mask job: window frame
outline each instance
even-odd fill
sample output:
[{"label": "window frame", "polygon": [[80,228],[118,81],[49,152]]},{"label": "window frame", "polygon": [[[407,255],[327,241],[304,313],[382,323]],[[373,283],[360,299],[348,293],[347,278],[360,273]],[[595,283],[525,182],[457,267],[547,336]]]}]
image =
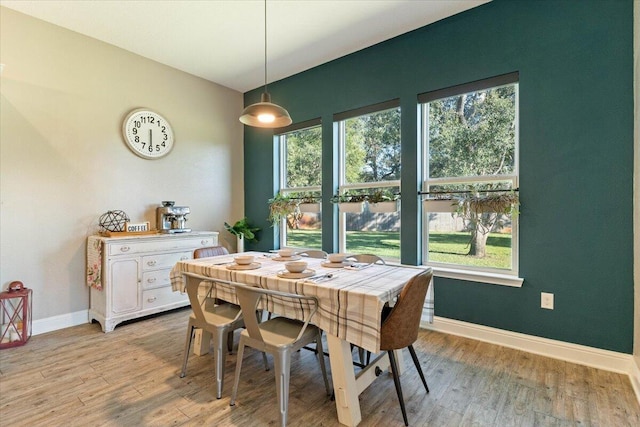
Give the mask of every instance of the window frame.
[{"label": "window frame", "polygon": [[[334,114],[333,118],[334,124],[334,136],[336,145],[338,148],[338,180],[337,191],[339,195],[353,189],[384,188],[392,188],[396,187],[401,191],[401,180],[395,180],[368,182],[346,183],[346,130],[345,121],[350,119],[355,118],[369,114],[381,113],[393,109],[400,109],[400,98],[391,100],[340,113]],[[339,252],[343,253],[347,252],[346,241],[346,213],[338,212],[338,244]],[[400,262],[400,258],[392,258],[382,257],[389,262]],[[402,249],[400,243],[400,256]]]},{"label": "window frame", "polygon": [[[321,133],[321,150],[322,148],[322,124],[320,119],[314,119],[303,122],[297,123],[287,127],[277,129],[274,133],[274,138],[278,148],[278,184],[279,192],[284,195],[294,193],[317,192],[322,194],[322,177],[320,185],[296,187],[287,187],[287,152],[286,147],[287,141],[287,134],[298,131],[301,131],[313,128],[319,128]],[[279,248],[291,247],[287,245],[287,224],[284,218],[279,225]],[[319,248],[313,248],[295,247],[295,249],[299,249],[306,250]]]},{"label": "window frame", "polygon": [[[519,189],[519,121],[520,105],[519,98],[519,74],[515,72],[429,92],[418,96],[422,158],[422,177],[421,190],[423,194],[428,193],[431,186],[452,184],[473,183],[510,182],[511,189]],[[515,84],[515,140],[513,173],[502,175],[496,175],[430,178],[429,173],[429,103],[441,99],[483,90],[501,87]],[[422,264],[433,268],[435,276],[462,280],[516,287],[521,287],[524,280],[519,277],[519,218],[517,214],[511,218],[511,268],[507,270],[494,267],[482,267],[429,261],[429,214],[433,211],[427,211],[421,202],[422,246]]]}]

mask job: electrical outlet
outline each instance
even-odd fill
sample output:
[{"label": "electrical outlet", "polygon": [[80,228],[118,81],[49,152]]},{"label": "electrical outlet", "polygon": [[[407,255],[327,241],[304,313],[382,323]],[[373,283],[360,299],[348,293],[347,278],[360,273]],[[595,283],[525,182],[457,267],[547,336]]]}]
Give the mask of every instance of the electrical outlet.
[{"label": "electrical outlet", "polygon": [[541,308],[553,310],[554,308],[554,294],[552,293],[541,292]]}]

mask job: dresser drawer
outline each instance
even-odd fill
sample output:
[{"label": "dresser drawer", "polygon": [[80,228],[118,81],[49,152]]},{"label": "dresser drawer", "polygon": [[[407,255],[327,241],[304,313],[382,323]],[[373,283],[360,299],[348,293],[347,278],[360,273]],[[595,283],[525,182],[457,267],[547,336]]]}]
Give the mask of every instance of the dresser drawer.
[{"label": "dresser drawer", "polygon": [[114,255],[133,254],[153,252],[162,252],[174,250],[193,249],[201,247],[214,246],[217,242],[217,236],[209,235],[211,236],[195,236],[188,238],[182,238],[170,236],[163,238],[149,238],[145,240],[141,239],[137,240],[129,240],[121,242],[109,242],[108,247],[108,255]]},{"label": "dresser drawer", "polygon": [[172,268],[178,261],[192,259],[193,257],[193,251],[186,251],[182,252],[168,253],[153,255],[147,255],[142,257],[142,267],[143,271],[153,270],[165,268]]},{"label": "dresser drawer", "polygon": [[147,290],[143,291],[142,306],[143,310],[159,307],[173,303],[182,302],[188,303],[188,295],[177,292],[173,292],[171,286]]},{"label": "dresser drawer", "polygon": [[143,289],[149,289],[153,288],[170,286],[170,273],[171,269],[162,269],[160,270],[156,270],[144,272],[142,276],[142,285]]}]

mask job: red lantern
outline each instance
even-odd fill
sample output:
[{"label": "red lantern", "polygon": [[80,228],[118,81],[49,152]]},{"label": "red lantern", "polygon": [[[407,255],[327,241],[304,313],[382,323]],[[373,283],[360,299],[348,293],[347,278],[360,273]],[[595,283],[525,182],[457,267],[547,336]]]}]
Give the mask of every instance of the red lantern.
[{"label": "red lantern", "polygon": [[31,336],[32,330],[32,290],[24,287],[23,282],[15,281],[10,283],[8,290],[0,293],[0,349],[9,348],[24,345]]}]

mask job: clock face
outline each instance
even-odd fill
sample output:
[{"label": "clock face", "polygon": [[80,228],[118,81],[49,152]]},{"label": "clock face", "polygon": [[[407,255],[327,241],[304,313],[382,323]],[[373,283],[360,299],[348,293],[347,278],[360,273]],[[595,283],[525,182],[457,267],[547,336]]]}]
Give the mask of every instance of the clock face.
[{"label": "clock face", "polygon": [[173,147],[174,137],[172,129],[168,121],[158,113],[145,109],[138,109],[129,113],[125,119],[123,125],[123,134],[125,141],[131,150],[137,155],[146,159],[155,159],[160,158],[168,154]]}]

